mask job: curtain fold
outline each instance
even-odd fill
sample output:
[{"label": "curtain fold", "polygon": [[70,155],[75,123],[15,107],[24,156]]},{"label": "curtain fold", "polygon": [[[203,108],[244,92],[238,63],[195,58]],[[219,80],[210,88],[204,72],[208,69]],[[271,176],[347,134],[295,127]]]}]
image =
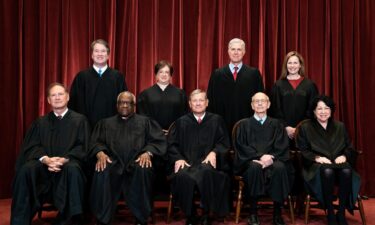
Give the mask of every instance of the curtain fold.
[{"label": "curtain fold", "polygon": [[373,89],[375,82],[375,28],[372,22],[375,14],[375,2],[370,0],[282,0],[278,1],[264,0],[76,0],[0,0],[0,27],[3,33],[0,37],[3,55],[0,59],[0,70],[3,74],[0,78],[0,101],[2,105],[1,116],[4,120],[0,133],[2,148],[0,162],[0,198],[10,197],[15,162],[25,132],[33,120],[50,110],[46,100],[46,88],[49,83],[57,81],[65,84],[69,87],[77,72],[91,65],[90,43],[98,37],[109,41],[111,48],[109,65],[125,73],[129,90],[137,94],[154,83],[154,64],[162,59],[171,61],[175,69],[172,82],[183,89],[188,93],[198,87],[206,90],[211,71],[228,63],[227,44],[230,39],[237,37],[244,39],[246,43],[245,63],[260,69],[268,93],[275,81],[279,78],[284,55],[291,50],[298,50],[305,59],[308,77],[315,81],[321,93],[332,96],[337,104],[335,118],[344,121],[356,147],[364,152],[359,162],[358,169],[362,176],[364,192],[369,195],[375,195],[375,178],[369,174],[375,169],[375,156],[372,152],[372,144],[375,133],[371,127],[375,125],[375,93]]}]

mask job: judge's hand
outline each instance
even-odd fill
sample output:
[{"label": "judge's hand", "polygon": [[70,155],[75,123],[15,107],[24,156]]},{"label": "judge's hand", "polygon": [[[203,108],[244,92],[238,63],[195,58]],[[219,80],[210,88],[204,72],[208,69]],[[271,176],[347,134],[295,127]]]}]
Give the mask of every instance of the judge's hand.
[{"label": "judge's hand", "polygon": [[165,136],[169,135],[168,134],[168,130],[162,129],[164,130],[162,130]]},{"label": "judge's hand", "polygon": [[147,167],[145,168],[152,167],[152,165],[151,156],[146,152],[142,154],[136,159],[135,163],[136,162],[139,163],[139,164],[142,168]]},{"label": "judge's hand", "polygon": [[264,166],[263,168],[265,168],[273,164],[274,155],[273,157],[273,155],[265,154],[260,158],[260,160]]},{"label": "judge's hand", "polygon": [[328,158],[324,157],[321,157],[319,156],[315,158],[315,160],[317,163],[324,164],[332,164],[332,163]]},{"label": "judge's hand", "polygon": [[184,168],[185,166],[190,167],[190,165],[184,160],[177,160],[175,163],[174,171],[176,174],[179,170]]},{"label": "judge's hand", "polygon": [[292,139],[294,138],[296,128],[288,126],[285,128],[285,129],[289,138]]},{"label": "judge's hand", "polygon": [[335,163],[337,164],[341,164],[346,162],[346,156],[342,155],[340,156],[335,159]]},{"label": "judge's hand", "polygon": [[46,156],[42,161],[43,164],[47,165],[49,171],[54,172],[60,172],[61,170],[62,165],[65,163],[63,159],[65,159],[66,158],[56,157],[50,157]]},{"label": "judge's hand", "polygon": [[206,163],[206,164],[210,163],[216,170],[216,153],[212,151],[207,155],[207,156],[203,162],[202,160],[202,163]]},{"label": "judge's hand", "polygon": [[112,160],[102,151],[101,151],[96,154],[97,160],[97,162],[95,166],[95,171],[101,172],[102,170],[103,172],[107,165],[107,163],[112,163]]},{"label": "judge's hand", "polygon": [[252,161],[261,165],[262,167],[262,169],[266,167],[266,166],[262,161],[258,160],[252,160]]}]

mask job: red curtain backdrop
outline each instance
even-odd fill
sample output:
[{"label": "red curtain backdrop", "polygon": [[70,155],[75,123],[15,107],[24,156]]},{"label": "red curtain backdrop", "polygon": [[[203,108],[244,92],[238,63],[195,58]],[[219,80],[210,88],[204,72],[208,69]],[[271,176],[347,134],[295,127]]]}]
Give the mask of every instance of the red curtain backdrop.
[{"label": "red curtain backdrop", "polygon": [[284,55],[291,50],[297,50],[304,56],[307,67],[307,75],[316,82],[320,91],[333,97],[337,104],[336,118],[345,122],[356,147],[364,152],[358,164],[358,169],[362,176],[362,191],[370,196],[375,194],[375,177],[370,175],[375,169],[375,155],[372,146],[375,135],[375,75],[375,28],[374,23],[375,1],[367,0],[159,0],[0,0],[0,40],[2,44],[0,60],[0,96],[2,125],[0,129],[0,198],[10,197],[15,162],[25,132],[33,120],[49,111],[45,96],[45,90],[49,83],[56,81],[62,82],[69,86],[77,72],[91,65],[90,44],[94,39],[101,38],[108,40],[111,46],[110,65],[126,74],[126,81],[131,91],[137,94],[154,83],[153,67],[156,62],[162,59],[170,60],[175,68],[173,83],[189,92],[197,87],[206,89],[210,75],[213,69],[228,63],[227,44],[230,39],[237,37],[244,39],[247,45],[244,63],[260,68],[268,92],[279,75]]}]

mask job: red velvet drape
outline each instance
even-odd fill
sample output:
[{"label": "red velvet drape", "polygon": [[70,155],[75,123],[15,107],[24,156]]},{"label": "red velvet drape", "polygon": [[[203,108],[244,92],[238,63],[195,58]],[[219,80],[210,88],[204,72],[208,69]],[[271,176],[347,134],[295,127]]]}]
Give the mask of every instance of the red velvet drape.
[{"label": "red velvet drape", "polygon": [[14,175],[14,166],[24,133],[32,121],[49,110],[45,97],[45,87],[53,81],[59,81],[69,85],[77,72],[91,65],[89,44],[95,39],[100,38],[108,40],[111,46],[110,65],[125,73],[128,86],[132,92],[138,93],[153,83],[153,66],[160,59],[170,60],[175,68],[173,82],[188,92],[197,87],[206,88],[212,70],[227,63],[227,44],[230,39],[238,36],[247,42],[245,62],[260,69],[268,92],[279,75],[284,55],[289,51],[294,50],[300,51],[305,58],[308,76],[316,82],[321,92],[332,96],[337,103],[338,108],[336,118],[344,121],[357,148],[363,150],[364,154],[358,166],[363,180],[363,191],[370,195],[375,194],[375,177],[370,175],[375,169],[372,145],[375,132],[372,128],[375,124],[375,93],[373,89],[375,82],[375,28],[374,24],[375,2],[370,0],[224,0],[46,0],[0,0],[0,40],[2,44],[0,60],[0,97],[2,121],[0,131],[0,198],[9,197],[11,193],[11,182]]}]

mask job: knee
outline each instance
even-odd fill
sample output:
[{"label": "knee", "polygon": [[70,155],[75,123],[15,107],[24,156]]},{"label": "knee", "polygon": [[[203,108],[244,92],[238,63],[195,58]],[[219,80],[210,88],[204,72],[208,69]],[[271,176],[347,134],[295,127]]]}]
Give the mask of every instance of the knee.
[{"label": "knee", "polygon": [[284,163],[279,161],[275,161],[273,164],[273,168],[274,172],[278,172],[276,173],[281,172],[281,173],[283,172],[287,172],[287,169]]},{"label": "knee", "polygon": [[324,168],[324,166],[321,170],[321,176],[324,178],[328,178],[330,179],[334,177],[334,170],[331,168]]},{"label": "knee", "polygon": [[347,179],[351,178],[352,174],[352,169],[350,168],[345,168],[341,170],[340,173],[340,177],[349,178]]}]

